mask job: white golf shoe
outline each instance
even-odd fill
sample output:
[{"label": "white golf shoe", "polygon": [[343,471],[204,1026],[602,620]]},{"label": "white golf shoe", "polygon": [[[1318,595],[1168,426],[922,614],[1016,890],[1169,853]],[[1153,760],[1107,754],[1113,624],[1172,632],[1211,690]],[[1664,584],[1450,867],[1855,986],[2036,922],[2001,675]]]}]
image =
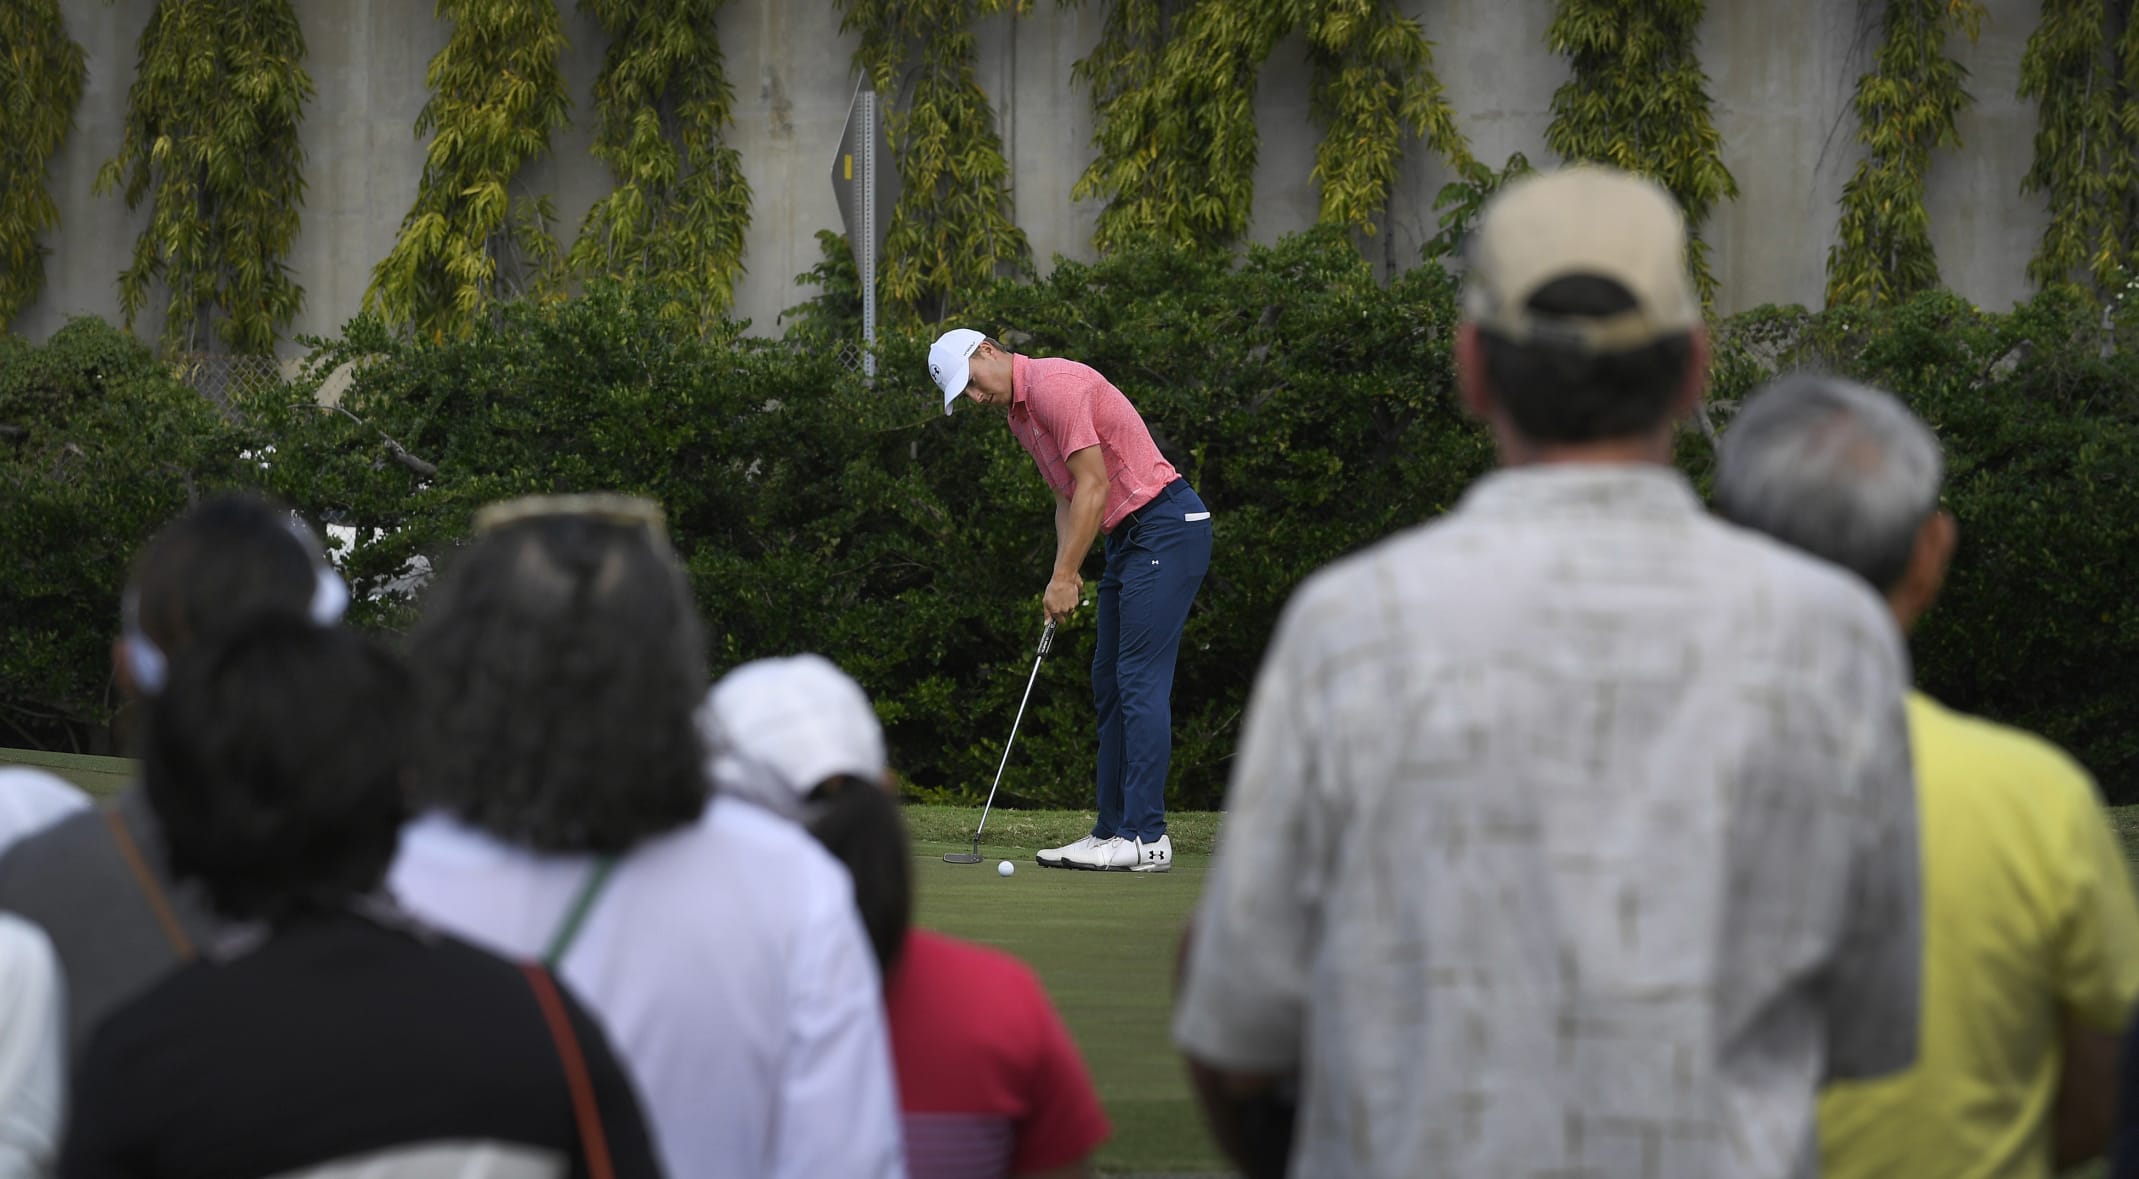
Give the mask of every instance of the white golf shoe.
[{"label": "white golf shoe", "polygon": [[1055,848],[1042,849],[1036,853],[1036,860],[1041,867],[1061,868],[1073,866],[1064,862],[1066,856],[1075,853],[1081,853],[1104,841],[1095,836],[1089,834],[1071,843]]},{"label": "white golf shoe", "polygon": [[1148,843],[1140,839],[1134,841],[1135,862],[1130,870],[1138,872],[1161,873],[1170,871],[1172,864],[1172,849],[1169,836],[1163,834],[1154,842]]},{"label": "white golf shoe", "polygon": [[1117,836],[1104,840],[1094,840],[1090,846],[1074,851],[1066,851],[1059,862],[1062,867],[1086,870],[1106,871],[1129,870],[1137,865],[1137,846],[1134,841]]}]

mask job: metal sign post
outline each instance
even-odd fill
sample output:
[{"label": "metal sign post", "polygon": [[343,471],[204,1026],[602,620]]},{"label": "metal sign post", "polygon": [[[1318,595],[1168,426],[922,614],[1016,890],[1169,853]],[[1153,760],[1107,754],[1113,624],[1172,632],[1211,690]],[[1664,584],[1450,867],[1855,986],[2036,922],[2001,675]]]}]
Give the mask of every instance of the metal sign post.
[{"label": "metal sign post", "polygon": [[896,203],[897,178],[884,135],[878,97],[863,79],[857,86],[832,172],[832,179],[848,241],[854,253],[861,290],[863,344],[862,365],[865,376],[873,379],[876,371],[875,343],[878,263],[888,212]]}]

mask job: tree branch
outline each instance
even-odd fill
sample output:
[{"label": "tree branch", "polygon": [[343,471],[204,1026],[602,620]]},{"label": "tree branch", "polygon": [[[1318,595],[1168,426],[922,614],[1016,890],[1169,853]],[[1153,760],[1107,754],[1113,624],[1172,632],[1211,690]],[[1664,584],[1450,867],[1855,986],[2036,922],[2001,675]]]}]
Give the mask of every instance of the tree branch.
[{"label": "tree branch", "polygon": [[435,478],[440,470],[436,465],[411,453],[396,440],[382,431],[370,426],[347,409],[338,405],[321,405],[317,407],[324,411],[341,413],[359,426],[373,430],[385,444],[390,457],[399,465],[424,478]]}]

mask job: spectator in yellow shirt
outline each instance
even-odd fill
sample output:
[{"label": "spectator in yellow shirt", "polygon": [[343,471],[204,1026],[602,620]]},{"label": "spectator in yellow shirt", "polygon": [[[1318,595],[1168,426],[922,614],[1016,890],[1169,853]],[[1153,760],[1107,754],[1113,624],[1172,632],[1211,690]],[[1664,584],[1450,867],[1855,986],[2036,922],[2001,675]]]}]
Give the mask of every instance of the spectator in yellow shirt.
[{"label": "spectator in yellow shirt", "polygon": [[[2113,1107],[2116,1040],[2139,993],[2139,905],[2093,781],[2068,755],[2040,737],[1957,712],[1916,691],[1907,702],[1921,829],[1924,965],[1918,1062],[1906,1072],[1875,1080],[1835,1083],[1824,1092],[1819,1109],[1820,1171],[1831,1179],[1903,1175],[2014,1179],[2047,1176],[2104,1150]],[[1889,394],[1830,377],[1799,375],[1782,379],[1750,400],[1722,440],[1715,504],[1722,516],[1844,566],[1883,593],[1904,632],[1933,604],[1957,544],[1957,523],[1938,505],[1943,459],[1931,430]]]}]

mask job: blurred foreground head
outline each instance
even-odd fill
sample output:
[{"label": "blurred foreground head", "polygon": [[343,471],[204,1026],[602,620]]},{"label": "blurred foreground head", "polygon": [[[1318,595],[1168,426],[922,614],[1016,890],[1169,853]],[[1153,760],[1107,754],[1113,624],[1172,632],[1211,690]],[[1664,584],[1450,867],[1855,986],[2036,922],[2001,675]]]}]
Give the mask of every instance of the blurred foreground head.
[{"label": "blurred foreground head", "polygon": [[696,820],[708,796],[693,714],[707,686],[702,634],[682,568],[667,540],[659,506],[641,498],[601,494],[531,497],[492,505],[476,515],[476,536],[429,594],[410,646],[419,707],[418,799],[504,839],[543,851],[619,854],[646,838]]},{"label": "blurred foreground head", "polygon": [[301,613],[266,614],[220,639],[195,645],[174,660],[169,687],[151,701],[143,764],[145,790],[162,826],[174,877],[198,879],[216,909],[231,919],[280,921],[342,906],[377,889],[395,852],[406,809],[404,790],[412,706],[406,676],[394,662],[352,631],[315,625]]},{"label": "blurred foreground head", "polygon": [[139,556],[122,603],[122,634],[113,654],[123,688],[140,695],[156,695],[167,676],[170,661],[196,642],[211,641],[258,616],[275,614],[308,617],[321,626],[339,621],[349,601],[345,585],[327,562],[316,536],[285,506],[252,494],[221,494],[208,498],[158,532]]},{"label": "blurred foreground head", "polygon": [[1700,304],[1687,271],[1687,238],[1682,213],[1668,193],[1649,180],[1603,166],[1579,166],[1514,179],[1489,201],[1468,241],[1457,359],[1464,405],[1493,429],[1506,463],[1535,461],[1563,448],[1633,442],[1667,457],[1671,426],[1697,405],[1706,369],[1706,339]]},{"label": "blurred foreground head", "polygon": [[801,822],[850,871],[858,907],[882,976],[890,978],[911,919],[911,849],[898,804],[888,787],[885,747],[880,723],[862,687],[829,660],[814,654],[758,660],[736,667],[712,687],[701,718],[714,782],[726,795],[742,797]]},{"label": "blurred foreground head", "polygon": [[1885,598],[1905,629],[1935,600],[1958,539],[1954,519],[1938,507],[1944,465],[1940,445],[1929,428],[1890,393],[1828,375],[1801,373],[1784,376],[1755,392],[1731,423],[1720,445],[1714,499],[1719,515],[1854,572]]}]

